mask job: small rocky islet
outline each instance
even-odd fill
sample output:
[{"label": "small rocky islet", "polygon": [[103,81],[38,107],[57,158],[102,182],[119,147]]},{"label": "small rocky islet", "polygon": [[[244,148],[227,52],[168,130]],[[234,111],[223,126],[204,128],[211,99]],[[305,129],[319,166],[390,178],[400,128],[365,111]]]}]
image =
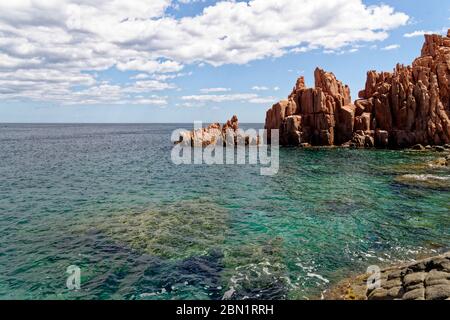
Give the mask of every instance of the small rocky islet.
[{"label": "small rocky islet", "polygon": [[219,123],[214,123],[202,128],[197,129],[190,131],[185,130],[180,133],[179,139],[174,143],[189,147],[206,147],[212,145],[234,146],[239,145],[255,145],[260,143],[260,137],[256,131],[251,135],[239,129],[239,121],[236,115],[232,115],[234,116],[223,125]]}]

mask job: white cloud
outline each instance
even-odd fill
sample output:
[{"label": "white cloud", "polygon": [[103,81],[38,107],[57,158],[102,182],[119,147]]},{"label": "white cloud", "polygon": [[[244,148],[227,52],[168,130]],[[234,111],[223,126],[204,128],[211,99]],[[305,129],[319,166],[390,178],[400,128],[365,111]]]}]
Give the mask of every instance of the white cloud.
[{"label": "white cloud", "polygon": [[186,102],[182,102],[184,103],[177,103],[176,106],[179,107],[187,108],[191,108],[203,106],[205,105],[203,103],[197,104],[199,103]]},{"label": "white cloud", "polygon": [[415,37],[422,36],[426,34],[432,33],[434,32],[430,31],[418,30],[419,31],[414,31],[410,33],[406,33],[405,32],[404,37],[409,38]]},{"label": "white cloud", "polygon": [[253,85],[252,90],[257,91],[265,91],[269,90],[269,88],[265,86],[254,86]]},{"label": "white cloud", "polygon": [[271,97],[260,97],[256,98],[253,98],[248,101],[249,103],[258,104],[272,104],[276,102],[277,100],[277,98]]},{"label": "white cloud", "polygon": [[[129,92],[157,91],[175,89],[174,85],[164,82],[174,77],[187,64],[219,66],[225,64],[245,64],[251,61],[271,57],[279,57],[290,52],[302,52],[316,48],[327,50],[339,50],[355,43],[385,40],[391,30],[406,24],[409,17],[387,5],[365,6],[361,0],[296,0],[280,0],[220,1],[207,7],[197,15],[179,18],[166,14],[166,10],[176,2],[168,0],[100,0],[96,1],[78,0],[19,0],[0,2],[0,81],[5,85],[0,88],[0,100],[24,98],[53,101],[62,101],[78,97],[79,86],[86,86],[104,94],[107,101],[110,90],[119,90],[123,95]],[[91,74],[114,67],[124,72],[137,70],[141,74],[132,78],[135,84],[123,85],[113,89],[105,87]],[[23,70],[27,71],[27,76],[20,75]],[[186,3],[192,0],[177,1]]]},{"label": "white cloud", "polygon": [[222,88],[218,87],[220,88],[205,88],[200,90],[200,92],[205,93],[209,93],[224,92],[228,92],[232,90],[229,88]]},{"label": "white cloud", "polygon": [[200,2],[205,2],[205,0],[178,0],[178,2],[184,4],[188,4]]},{"label": "white cloud", "polygon": [[159,91],[176,88],[176,86],[172,84],[155,80],[138,80],[140,81],[136,81],[134,85],[128,87],[124,87],[123,89],[128,92],[142,92]]},{"label": "white cloud", "polygon": [[168,104],[167,99],[167,97],[153,97],[153,98],[133,99],[125,102],[124,104],[133,105],[152,105],[150,106],[156,105],[161,106],[165,106]]},{"label": "white cloud", "polygon": [[184,101],[207,102],[213,102],[217,103],[234,101],[238,102],[247,103],[259,104],[264,103],[270,103],[276,100],[276,98],[270,97],[261,97],[256,94],[248,93],[240,93],[236,94],[232,94],[212,95],[196,95],[184,96],[180,98]]},{"label": "white cloud", "polygon": [[382,48],[381,50],[388,51],[395,50],[400,48],[400,45],[398,44],[391,44],[393,45],[389,45]]},{"label": "white cloud", "polygon": [[447,31],[446,30],[444,27],[443,29],[439,30],[430,31],[420,30],[414,31],[410,33],[406,33],[405,32],[404,37],[409,38],[417,37],[422,36],[426,34],[440,34]]},{"label": "white cloud", "polygon": [[297,47],[290,49],[290,52],[295,53],[304,53],[312,50],[316,48],[313,47]]},{"label": "white cloud", "polygon": [[117,63],[117,68],[122,71],[127,71],[131,70],[136,71],[141,71],[149,73],[164,73],[177,72],[183,69],[183,65],[177,62],[171,61],[157,62],[159,61],[146,61],[143,59],[133,59],[126,62],[121,62]]},{"label": "white cloud", "polygon": [[[148,95],[148,91],[155,91],[162,90],[167,84],[155,82],[145,83],[137,82],[134,84],[126,86],[115,85],[107,82],[95,83],[94,79],[88,75],[81,77],[76,74],[63,74],[50,70],[45,74],[45,78],[39,78],[37,73],[27,73],[27,70],[19,70],[20,75],[17,76],[11,75],[11,80],[0,79],[0,94],[5,100],[16,101],[22,101],[27,100],[42,102],[52,102],[64,105],[74,105],[123,104],[129,105],[136,104],[159,105],[159,106],[168,104],[166,96]],[[79,90],[71,89],[76,86],[87,87]]]},{"label": "white cloud", "polygon": [[181,99],[187,101],[208,102],[217,102],[238,101],[247,101],[251,99],[258,98],[258,95],[254,94],[248,94],[244,93],[246,94],[234,94],[212,95],[195,95],[185,96],[181,97]]},{"label": "white cloud", "polygon": [[[337,49],[355,42],[362,42],[382,40],[387,38],[389,30],[405,24],[409,20],[406,14],[396,12],[388,5],[366,6],[359,0],[337,0],[332,2],[325,0],[310,1],[266,0],[254,0],[249,2],[241,2],[221,1],[207,8],[199,15],[178,20],[166,17],[156,21],[148,21],[148,28],[144,28],[142,23],[138,24],[142,33],[130,33],[127,42],[142,49],[150,49],[170,59],[187,63],[198,61],[206,62],[216,66],[229,63],[244,64],[252,60],[285,55],[289,50],[298,51],[305,51],[301,48],[316,48]],[[125,25],[118,29],[127,29]],[[299,48],[295,49],[299,44],[304,44]],[[124,24],[134,24],[132,21]]]},{"label": "white cloud", "polygon": [[151,75],[144,73],[140,73],[134,76],[130,77],[130,79],[138,80],[147,79],[151,77]]}]

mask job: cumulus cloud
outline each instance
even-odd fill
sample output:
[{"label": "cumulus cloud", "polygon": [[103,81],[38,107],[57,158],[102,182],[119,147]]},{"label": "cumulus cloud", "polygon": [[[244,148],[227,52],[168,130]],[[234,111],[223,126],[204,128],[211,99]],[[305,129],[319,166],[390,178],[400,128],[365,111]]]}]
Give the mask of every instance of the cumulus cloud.
[{"label": "cumulus cloud", "polygon": [[[405,24],[409,19],[406,14],[397,12],[391,7],[386,5],[374,6],[366,6],[359,0],[338,0],[334,1],[320,0],[312,1],[306,0],[296,1],[254,0],[247,2],[239,2],[223,1],[207,8],[199,15],[178,20],[166,17],[155,21],[148,21],[149,29],[142,28],[143,32],[130,35],[126,40],[117,40],[144,49],[150,49],[173,60],[188,63],[199,61],[205,62],[218,66],[229,63],[244,64],[253,60],[284,55],[290,50],[295,52],[302,51],[302,48],[316,48],[337,49],[355,42],[383,40],[387,38],[389,30]],[[122,25],[116,33],[120,34],[119,30],[126,27]],[[135,24],[128,21],[124,24]]]},{"label": "cumulus cloud", "polygon": [[[406,24],[410,17],[385,4],[367,6],[360,0],[294,0],[220,1],[205,8],[195,16],[179,18],[166,14],[166,10],[177,3],[170,0],[52,0],[0,1],[0,79],[1,83],[0,96],[1,100],[26,98],[52,101],[58,96],[58,101],[78,98],[78,102],[94,101],[77,94],[80,90],[79,86],[84,86],[83,90],[99,91],[107,96],[111,90],[120,91],[121,99],[134,92],[170,90],[176,87],[166,82],[188,64],[220,66],[226,64],[245,64],[251,61],[271,57],[279,57],[291,52],[300,53],[312,49],[337,50],[356,43],[386,40],[390,30]],[[114,89],[105,87],[91,74],[114,67],[123,72],[138,71],[139,75],[130,80],[136,82],[131,85],[116,85]],[[194,1],[184,0],[178,2],[185,3]]]}]

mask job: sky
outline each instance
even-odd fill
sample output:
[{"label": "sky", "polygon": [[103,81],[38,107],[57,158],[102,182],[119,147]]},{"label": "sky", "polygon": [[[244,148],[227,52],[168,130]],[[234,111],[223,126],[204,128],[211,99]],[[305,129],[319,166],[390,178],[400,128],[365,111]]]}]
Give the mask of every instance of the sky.
[{"label": "sky", "polygon": [[368,70],[391,71],[397,63],[409,64],[419,55],[425,33],[446,34],[450,24],[450,2],[439,0],[416,1],[408,0],[265,0],[239,1],[176,0],[17,0],[0,2],[0,123],[159,123],[224,122],[236,113],[241,122],[256,123],[264,122],[266,110],[278,101],[287,97],[299,76],[305,76],[307,85],[313,86],[313,72],[316,66],[333,72],[337,78],[350,86],[353,100],[363,87]]}]

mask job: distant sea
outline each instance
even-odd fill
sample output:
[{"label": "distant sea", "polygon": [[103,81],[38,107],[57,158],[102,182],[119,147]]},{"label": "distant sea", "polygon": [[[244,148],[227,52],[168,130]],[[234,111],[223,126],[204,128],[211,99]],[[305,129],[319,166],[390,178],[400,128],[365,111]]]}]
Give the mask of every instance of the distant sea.
[{"label": "distant sea", "polygon": [[[387,266],[393,263],[450,249],[450,171],[421,165],[437,157],[435,153],[385,150],[316,149],[283,148],[280,152],[280,172],[274,176],[261,176],[257,165],[173,165],[170,159],[172,130],[190,125],[163,124],[109,125],[43,124],[0,124],[0,299],[222,299],[224,295],[239,299],[303,299],[320,298],[321,293],[345,277],[364,271],[371,265]],[[81,274],[81,289],[72,291],[66,287],[68,266],[79,266]]]}]

